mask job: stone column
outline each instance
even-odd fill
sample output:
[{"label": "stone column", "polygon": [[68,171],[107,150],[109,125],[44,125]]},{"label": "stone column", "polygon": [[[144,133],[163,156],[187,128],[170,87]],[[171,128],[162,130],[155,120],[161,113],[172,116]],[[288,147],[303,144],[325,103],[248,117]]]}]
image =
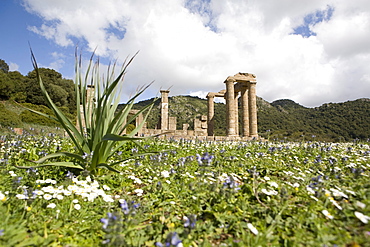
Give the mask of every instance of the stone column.
[{"label": "stone column", "polygon": [[160,129],[163,130],[168,130],[168,95],[169,91],[167,90],[160,90],[161,94],[161,120]]},{"label": "stone column", "polygon": [[255,81],[251,81],[250,83],[249,81],[249,88],[248,92],[249,100],[249,123],[250,133],[250,137],[258,137],[257,128],[257,115],[256,96],[256,83]]},{"label": "stone column", "polygon": [[242,135],[243,137],[247,137],[250,135],[249,126],[249,116],[248,111],[249,113],[248,100],[248,96],[247,85],[241,89],[241,99],[242,117]]},{"label": "stone column", "polygon": [[[127,118],[125,118],[123,122],[123,126],[126,125],[127,121]],[[125,128],[122,133],[123,134],[127,134],[127,132],[126,128]]]},{"label": "stone column", "polygon": [[[86,92],[86,104],[85,106],[81,104],[80,107],[80,112],[81,122],[82,126],[79,126],[79,122],[77,120],[76,125],[77,129],[78,128],[82,127],[84,130],[85,132],[87,125],[86,127],[86,122],[91,122],[91,120],[92,110],[94,106],[95,96],[95,90],[94,85],[87,85]],[[88,118],[89,119],[85,120],[85,113]],[[84,106],[86,110],[86,112],[84,112],[84,111]]]},{"label": "stone column", "polygon": [[[143,114],[141,113],[136,117],[135,122],[136,127],[138,127],[143,121]],[[138,136],[141,136],[143,133],[143,131],[141,127],[137,133]],[[135,114],[137,113],[136,111]]]},{"label": "stone column", "polygon": [[234,89],[234,85],[235,79],[231,78],[227,78],[225,82],[226,84],[226,98],[227,118],[227,136],[236,136],[235,121],[235,101],[234,96],[235,98]]},{"label": "stone column", "polygon": [[214,134],[214,95],[210,93],[207,95],[208,103],[208,109],[207,126],[207,132],[208,136],[213,136]]},{"label": "stone column", "polygon": [[[235,92],[234,95],[235,111],[235,134],[238,135],[239,135],[239,109],[238,100],[239,92]],[[235,91],[235,88],[234,89]]]},{"label": "stone column", "polygon": [[95,98],[95,89],[94,85],[87,85],[86,94],[87,103],[90,104],[94,104]]}]

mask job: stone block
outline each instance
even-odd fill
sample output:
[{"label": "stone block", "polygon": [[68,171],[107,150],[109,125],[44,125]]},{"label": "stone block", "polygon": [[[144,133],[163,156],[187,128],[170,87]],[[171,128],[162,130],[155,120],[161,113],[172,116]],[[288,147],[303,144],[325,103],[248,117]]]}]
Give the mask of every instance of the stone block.
[{"label": "stone block", "polygon": [[176,130],[177,118],[175,117],[169,117],[169,121],[168,128],[170,130]]},{"label": "stone block", "polygon": [[23,133],[23,128],[14,128],[14,130],[15,134],[20,135],[24,134]]}]

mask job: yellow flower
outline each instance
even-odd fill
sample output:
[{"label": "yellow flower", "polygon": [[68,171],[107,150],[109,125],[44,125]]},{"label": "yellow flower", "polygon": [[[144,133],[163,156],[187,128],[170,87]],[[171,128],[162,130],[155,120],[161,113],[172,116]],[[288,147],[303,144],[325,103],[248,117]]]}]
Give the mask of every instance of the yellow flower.
[{"label": "yellow flower", "polygon": [[7,198],[6,197],[1,191],[0,193],[0,200],[4,202],[4,200],[5,202]]},{"label": "yellow flower", "polygon": [[168,222],[167,227],[170,229],[175,227],[175,224],[172,222],[170,223],[169,224]]},{"label": "yellow flower", "polygon": [[29,211],[27,212],[31,211],[32,207],[28,206],[27,208],[26,206],[26,211]]}]

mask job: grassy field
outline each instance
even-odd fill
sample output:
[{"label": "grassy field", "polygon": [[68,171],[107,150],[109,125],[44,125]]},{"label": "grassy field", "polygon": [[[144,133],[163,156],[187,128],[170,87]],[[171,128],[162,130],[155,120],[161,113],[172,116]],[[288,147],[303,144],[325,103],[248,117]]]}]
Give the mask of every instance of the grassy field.
[{"label": "grassy field", "polygon": [[[14,166],[32,165],[30,161],[58,151],[73,152],[75,148],[69,139],[46,132],[36,135],[26,134],[0,136],[0,246],[7,246],[370,246],[370,151],[369,142],[335,143],[307,142],[218,142],[159,140],[140,141],[146,152],[159,150],[159,154],[134,157],[116,167],[121,173],[101,169],[94,177],[87,172],[59,167],[47,167],[35,169],[19,169]],[[128,143],[117,151],[112,160],[119,160],[141,151]],[[59,157],[66,161],[69,157]]]}]

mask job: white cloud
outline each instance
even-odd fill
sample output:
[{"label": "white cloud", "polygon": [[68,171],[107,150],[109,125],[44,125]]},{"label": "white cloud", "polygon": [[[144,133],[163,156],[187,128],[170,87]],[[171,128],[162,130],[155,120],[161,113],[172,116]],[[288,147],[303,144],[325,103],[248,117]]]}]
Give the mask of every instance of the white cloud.
[{"label": "white cloud", "polygon": [[19,65],[15,63],[10,62],[9,65],[9,71],[18,71],[19,67]]},{"label": "white cloud", "polygon": [[[50,1],[46,0],[24,0],[28,11],[44,18],[44,24],[38,27],[30,27],[31,30],[62,46],[73,46],[76,39],[86,43],[91,52],[97,47],[97,55],[113,60],[119,58],[121,63],[127,55],[141,51],[129,69],[127,76],[127,85],[130,91],[155,79],[155,85],[147,91],[146,97],[156,96],[159,88],[171,88],[171,95],[201,92],[217,92],[225,87],[223,82],[226,77],[242,71],[257,74],[257,94],[268,101],[284,98],[289,98],[307,106],[316,106],[329,101],[336,102],[368,96],[370,81],[369,69],[370,65],[370,2],[365,0],[300,0],[263,1],[225,0],[169,0],[163,1],[105,0],[103,5],[100,0],[80,0],[77,5],[73,0]],[[304,24],[304,18],[319,11],[326,13],[329,9],[334,11],[324,20],[316,20],[307,27],[317,36],[304,37],[293,33],[296,28]],[[64,66],[61,61],[54,66]]]},{"label": "white cloud", "polygon": [[52,59],[53,57],[53,62],[50,63],[48,67],[53,69],[57,71],[61,68],[62,68],[65,63],[64,59],[66,55],[55,52],[54,51],[51,55]]}]

